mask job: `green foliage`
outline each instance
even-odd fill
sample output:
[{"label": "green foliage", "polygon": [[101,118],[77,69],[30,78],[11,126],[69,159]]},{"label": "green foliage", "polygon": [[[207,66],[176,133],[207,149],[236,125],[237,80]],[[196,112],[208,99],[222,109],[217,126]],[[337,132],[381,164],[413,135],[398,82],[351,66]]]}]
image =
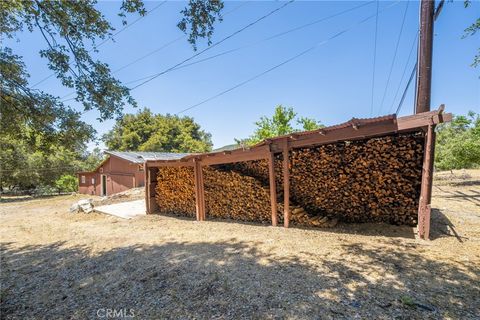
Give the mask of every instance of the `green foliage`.
[{"label": "green foliage", "polygon": [[109,150],[128,151],[187,152],[201,152],[210,151],[212,146],[211,135],[200,129],[200,125],[194,122],[193,118],[189,117],[181,117],[168,114],[167,115],[153,114],[147,107],[136,114],[127,114],[117,121],[114,127],[111,131],[104,135],[103,139]]},{"label": "green foliage", "polygon": [[[21,188],[53,187],[60,177],[78,170],[92,169],[102,160],[98,150],[88,155],[85,151],[86,143],[94,139],[95,133],[92,127],[81,120],[81,113],[66,105],[56,96],[31,87],[24,62],[4,41],[0,51],[0,188]],[[107,64],[95,58],[98,48],[113,36],[115,30],[96,7],[97,0],[68,1],[34,0],[0,1],[0,35],[2,40],[9,39],[19,41],[18,32],[38,32],[43,38],[45,47],[38,54],[46,59],[48,67],[64,86],[75,89],[76,100],[82,104],[85,111],[95,109],[100,113],[99,121],[121,116],[124,105],[136,105],[129,89],[113,76]],[[170,142],[169,149],[204,151],[210,147],[210,136],[201,131],[193,120],[177,119],[182,125],[172,125],[171,130],[179,132],[169,133],[174,141],[163,141],[163,135],[151,140],[144,149],[162,147]],[[183,31],[191,30],[190,42],[194,45],[199,38],[212,36],[214,19],[210,15],[218,15],[224,4],[218,1],[204,2],[192,0],[183,13],[185,17]],[[142,16],[147,13],[142,0],[122,0],[119,14],[125,26],[127,14],[137,13]],[[139,143],[142,138],[131,131],[127,139],[132,144]]]},{"label": "green foliage", "polygon": [[178,24],[178,28],[184,32],[189,34],[189,38],[188,40],[192,45],[195,51],[197,48],[196,44],[199,38],[207,38],[209,46],[211,43],[211,37],[213,34],[214,28],[214,24],[217,18],[221,22],[223,18],[220,13],[224,6],[223,2],[218,0],[189,0],[189,5],[180,12],[185,16]]},{"label": "green foliage", "polygon": [[83,156],[82,159],[83,159],[81,165],[82,171],[92,171],[96,169],[102,161],[106,159],[106,157],[103,153],[99,148],[95,148],[90,152],[85,155],[87,156]]},{"label": "green foliage", "polygon": [[[82,103],[85,110],[97,109],[100,113],[100,120],[108,119],[120,114],[126,103],[135,105],[135,101],[131,96],[128,88],[122,85],[119,80],[113,77],[107,64],[95,59],[92,54],[96,51],[97,41],[111,37],[114,28],[95,7],[96,1],[91,0],[77,1],[51,1],[47,0],[39,1],[20,1],[2,1],[0,19],[2,37],[15,38],[17,33],[26,30],[30,32],[39,31],[45,42],[45,48],[39,51],[40,56],[46,59],[48,66],[63,85],[69,88],[74,88],[77,94],[76,100]],[[28,100],[31,111],[43,114],[44,105],[29,93],[33,90],[19,90],[27,87],[25,82],[14,94],[21,95],[22,100]],[[136,3],[129,0],[124,0],[121,9],[121,13],[137,11],[144,14],[143,3]],[[57,106],[57,117],[61,116],[61,111],[64,107],[57,99],[45,93],[38,93]],[[11,106],[9,112],[16,112],[16,108]],[[9,100],[17,97],[6,94]],[[16,64],[20,62],[20,57],[16,56]],[[5,52],[12,51],[8,48],[4,48]],[[7,83],[13,79],[6,77]]]},{"label": "green foliage", "polygon": [[[48,66],[63,85],[76,90],[76,100],[82,104],[85,111],[95,109],[99,111],[99,120],[103,120],[120,117],[125,104],[136,106],[136,102],[130,94],[130,90],[114,77],[108,65],[94,57],[100,45],[112,37],[115,30],[111,24],[97,8],[95,0],[69,1],[35,0],[11,0],[9,1],[0,1],[0,30],[2,38],[15,38],[20,41],[16,34],[24,31],[39,32],[44,40],[45,48],[39,51],[40,56],[46,59]],[[72,110],[66,107],[55,97],[44,92],[30,89],[27,80],[28,76],[24,71],[24,65],[20,57],[14,54],[10,48],[2,46],[2,105],[7,104],[4,108],[11,116],[29,120],[31,115],[35,120],[48,123],[52,113],[57,121],[72,115]],[[184,17],[178,27],[190,35],[189,41],[195,46],[198,39],[207,37],[209,42],[214,29],[213,25],[217,16],[221,19],[220,12],[223,7],[223,2],[216,0],[191,0],[186,8],[181,12]],[[142,16],[147,14],[142,0],[122,0],[119,15],[126,25],[126,14],[137,13]]]},{"label": "green foliage", "polygon": [[476,168],[480,167],[480,115],[470,111],[467,116],[455,116],[452,122],[439,125],[437,128],[437,135],[435,155],[435,167],[440,170],[446,170],[468,168]]},{"label": "green foliage", "polygon": [[[279,104],[275,109],[273,116],[270,118],[263,115],[255,124],[257,127],[254,132],[249,138],[240,140],[236,138],[236,142],[240,144],[253,145],[268,138],[285,135],[293,132],[315,130],[324,126],[320,122],[310,118],[302,117],[299,118],[295,121],[297,114],[292,107],[285,107]],[[294,120],[297,126],[294,127],[292,123]]]},{"label": "green foliage", "polygon": [[55,187],[55,182],[63,175],[73,175],[78,171],[91,170],[95,168],[103,159],[98,149],[94,150],[91,154],[80,150],[73,150],[57,145],[51,146],[46,150],[30,145],[21,139],[7,138],[0,136],[0,189],[18,189],[22,190],[49,187]]},{"label": "green foliage", "polygon": [[55,181],[55,186],[58,190],[60,192],[73,192],[77,191],[78,183],[78,179],[76,176],[70,175],[62,175],[59,179]]},{"label": "green foliage", "polygon": [[[464,30],[464,33],[463,38],[465,38],[469,36],[473,36],[479,29],[480,31],[480,18],[477,18],[469,27]],[[480,63],[480,49],[479,47],[476,56],[475,54],[474,60],[472,64],[473,67],[477,67]],[[471,0],[465,0],[464,3],[465,8],[468,8],[471,4]]]},{"label": "green foliage", "polygon": [[0,125],[2,129],[0,136],[7,138],[20,139],[33,146],[45,149],[54,143],[69,148],[77,148],[93,138],[94,132],[93,128],[80,120],[81,113],[74,110],[64,105],[56,98],[47,94],[29,88],[25,68],[19,56],[14,55],[10,49],[4,47],[0,52],[0,96],[1,100],[0,105]]}]

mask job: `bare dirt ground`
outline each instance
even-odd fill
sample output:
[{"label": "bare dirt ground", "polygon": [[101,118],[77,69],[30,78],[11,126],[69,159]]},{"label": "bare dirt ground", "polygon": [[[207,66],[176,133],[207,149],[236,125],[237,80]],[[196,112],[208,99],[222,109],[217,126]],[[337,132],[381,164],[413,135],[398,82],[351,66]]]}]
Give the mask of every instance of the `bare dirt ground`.
[{"label": "bare dirt ground", "polygon": [[105,316],[108,308],[137,318],[206,319],[255,318],[332,319],[413,319],[479,319],[480,308],[480,170],[436,174],[434,190],[432,240],[424,241],[415,238],[415,229],[381,224],[341,224],[332,229],[275,228],[267,226],[219,221],[196,222],[184,219],[155,215],[129,220],[96,214],[69,214],[68,209],[71,203],[85,196],[66,196],[38,199],[9,199],[0,204],[1,276],[1,318],[85,319]]}]

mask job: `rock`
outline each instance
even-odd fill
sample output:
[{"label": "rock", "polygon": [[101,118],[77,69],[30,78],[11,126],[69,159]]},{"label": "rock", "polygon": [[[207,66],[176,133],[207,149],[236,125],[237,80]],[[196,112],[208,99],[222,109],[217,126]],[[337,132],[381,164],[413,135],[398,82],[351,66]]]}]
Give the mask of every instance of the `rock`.
[{"label": "rock", "polygon": [[80,209],[79,205],[77,204],[79,203],[77,203],[73,204],[70,208],[70,212],[73,213],[78,213]]},{"label": "rock", "polygon": [[82,199],[77,202],[70,207],[70,212],[73,213],[80,213],[78,212],[90,213],[92,212],[94,207],[93,204],[93,199]]}]

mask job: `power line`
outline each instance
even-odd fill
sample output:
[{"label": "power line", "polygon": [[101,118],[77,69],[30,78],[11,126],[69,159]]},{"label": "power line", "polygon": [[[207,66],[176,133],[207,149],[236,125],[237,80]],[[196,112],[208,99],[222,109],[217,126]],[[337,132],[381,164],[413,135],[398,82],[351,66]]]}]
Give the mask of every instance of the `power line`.
[{"label": "power line", "polygon": [[[149,52],[146,54],[112,71],[113,74],[117,73],[126,68],[151,56],[156,53],[157,53],[170,46],[182,39],[186,38],[186,35],[182,35],[178,37]],[[245,1],[240,4],[224,14],[223,16],[226,16],[239,9],[249,3],[251,1]],[[61,97],[62,102],[65,102],[73,100],[76,98],[69,98],[71,99],[62,100],[76,93],[74,90],[66,95]],[[127,84],[134,83],[136,82],[147,79],[154,75],[149,75],[149,76],[124,83]]]},{"label": "power line", "polygon": [[[353,7],[320,19],[299,26],[276,34],[255,42],[219,53],[209,57],[186,64],[180,66],[169,71],[178,70],[184,68],[221,56],[231,53],[265,42],[279,37],[284,35],[313,25],[330,19],[335,17],[349,12],[360,8],[372,3],[376,1],[372,1]],[[126,84],[137,82],[154,76],[155,74],[136,79],[125,83]]]},{"label": "power line", "polygon": [[[96,49],[111,39],[113,39],[113,36],[115,36],[124,31],[136,23],[143,18],[147,16],[168,1],[165,0],[153,8],[145,15],[141,16],[134,21],[132,23],[125,26],[123,28],[113,35],[109,37],[103,41],[98,45],[97,44]],[[33,89],[40,84],[51,78],[56,75],[53,73],[48,76],[42,79],[31,86],[32,90]],[[93,49],[93,48],[89,50],[90,53]]]},{"label": "power line", "polygon": [[254,21],[250,23],[229,35],[209,46],[197,53],[172,66],[161,72],[156,74],[149,79],[144,81],[141,83],[131,88],[130,90],[133,90],[155,79],[161,75],[166,73],[198,56],[222,43],[227,40],[242,32],[252,26],[272,15],[285,7],[296,0],[290,0],[279,7],[273,10]]},{"label": "power line", "polygon": [[378,16],[379,4],[379,0],[376,0],[376,10],[375,29],[374,46],[373,59],[373,63],[372,82],[371,103],[371,115],[373,115],[374,96],[375,80],[376,59],[377,44],[378,24]]},{"label": "power line", "polygon": [[[254,46],[259,44],[279,37],[292,32],[300,30],[313,25],[330,19],[349,12],[358,9],[376,1],[371,1],[345,10],[344,10],[323,18],[319,19],[313,21],[293,28],[273,35],[255,42],[219,53],[187,64],[185,64],[171,70],[170,71],[178,70],[184,68],[203,62],[231,53],[250,47]],[[130,81],[125,83],[126,84],[132,83],[147,79],[154,76],[155,74],[150,75]]]},{"label": "power line", "polygon": [[[345,33],[354,28],[366,22],[376,16],[378,16],[378,12],[376,15],[372,15],[362,20],[348,28],[341,31],[332,36],[327,39],[317,43],[311,47],[301,52],[266,70],[232,87],[221,92],[202,101],[180,111],[175,114],[183,113],[219,97],[252,81],[282,66],[298,58],[315,49],[319,46],[323,45]],[[382,12],[399,3],[398,1],[388,6],[382,10]]]},{"label": "power line", "polygon": [[[186,38],[186,35],[181,35],[181,36],[174,39],[155,49],[140,57],[113,71],[113,73],[116,73],[152,55],[166,48],[184,38]],[[249,3],[249,1],[244,1],[246,2],[243,2],[239,5],[235,7],[231,10],[225,13],[223,16],[226,16],[239,9]]]},{"label": "power line", "polygon": [[387,81],[379,109],[379,114],[380,114],[383,107],[383,106],[390,82],[393,69],[396,59],[399,46],[402,34],[403,34],[404,26],[410,1],[407,1],[406,4],[404,12],[400,30],[397,40],[393,57],[388,76]]},{"label": "power line", "polygon": [[397,116],[400,111],[407,93],[409,87],[414,76],[416,72],[417,66],[418,63],[416,62],[413,68],[408,82],[403,93],[400,101],[395,113]]},{"label": "power line", "polygon": [[115,33],[111,36],[104,40],[102,42],[95,46],[95,48],[98,48],[106,43],[110,40],[113,40],[115,36],[116,36],[135,24],[147,15],[152,13],[168,1],[165,1],[167,0],[160,2],[158,5],[153,8],[145,15],[139,17],[131,23],[125,26],[121,29]]},{"label": "power line", "polygon": [[400,89],[402,83],[407,70],[410,59],[415,47],[416,42],[417,44],[418,35],[418,31],[417,29],[416,35],[412,44],[411,47],[402,75],[396,91],[391,105],[389,109],[389,114],[393,108],[394,105]]}]

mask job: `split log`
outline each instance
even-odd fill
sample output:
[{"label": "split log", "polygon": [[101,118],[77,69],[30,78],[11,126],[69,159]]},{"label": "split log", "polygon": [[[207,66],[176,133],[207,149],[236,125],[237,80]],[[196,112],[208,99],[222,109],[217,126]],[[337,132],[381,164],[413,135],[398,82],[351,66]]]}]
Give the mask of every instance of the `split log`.
[{"label": "split log", "polygon": [[207,218],[211,217],[216,218],[229,219],[245,221],[253,221],[265,223],[271,223],[271,208],[269,188],[265,185],[265,181],[258,177],[253,177],[255,170],[264,164],[257,163],[262,161],[250,161],[239,164],[216,165],[203,168],[205,191],[205,202]]},{"label": "split log", "polygon": [[160,213],[172,214],[194,218],[196,214],[194,170],[192,167],[160,167],[157,175],[156,196],[156,201],[158,205]]}]

